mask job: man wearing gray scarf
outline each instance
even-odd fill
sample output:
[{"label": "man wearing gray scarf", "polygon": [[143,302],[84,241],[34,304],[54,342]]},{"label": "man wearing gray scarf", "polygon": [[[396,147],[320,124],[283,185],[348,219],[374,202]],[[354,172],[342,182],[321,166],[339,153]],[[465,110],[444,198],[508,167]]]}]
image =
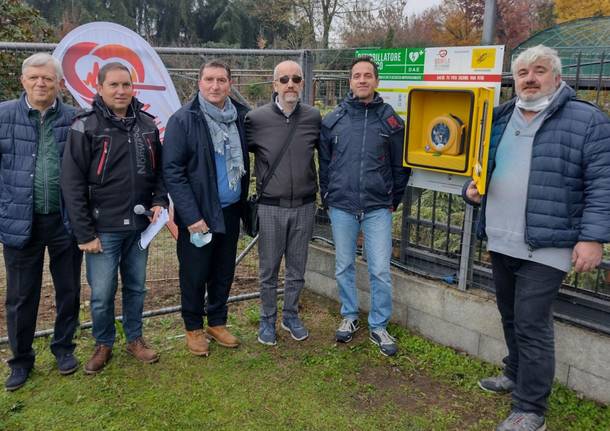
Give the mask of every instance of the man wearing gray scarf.
[{"label": "man wearing gray scarf", "polygon": [[[231,72],[228,66],[222,62],[212,61],[201,66],[198,94],[170,118],[167,125],[163,150],[163,169],[166,186],[174,204],[176,225],[180,228],[177,244],[182,311],[186,332],[187,349],[194,355],[207,356],[209,351],[208,338],[225,347],[237,347],[240,341],[227,330],[227,301],[234,276],[236,255],[240,226],[240,217],[243,211],[249,183],[249,160],[243,132],[244,118],[248,109],[230,98]],[[204,315],[207,315],[208,325],[204,333]],[[205,305],[206,290],[208,298]]]}]

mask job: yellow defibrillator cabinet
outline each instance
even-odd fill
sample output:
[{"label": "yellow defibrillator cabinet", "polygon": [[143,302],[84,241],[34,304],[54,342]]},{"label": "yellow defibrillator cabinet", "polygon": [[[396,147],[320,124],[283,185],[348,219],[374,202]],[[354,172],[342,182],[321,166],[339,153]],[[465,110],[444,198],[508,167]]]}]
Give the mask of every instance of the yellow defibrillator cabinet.
[{"label": "yellow defibrillator cabinet", "polygon": [[481,87],[449,87],[416,86],[408,88],[408,98],[405,139],[404,164],[409,167],[465,176],[473,178],[480,193],[485,194],[488,155],[494,95],[493,89]]}]

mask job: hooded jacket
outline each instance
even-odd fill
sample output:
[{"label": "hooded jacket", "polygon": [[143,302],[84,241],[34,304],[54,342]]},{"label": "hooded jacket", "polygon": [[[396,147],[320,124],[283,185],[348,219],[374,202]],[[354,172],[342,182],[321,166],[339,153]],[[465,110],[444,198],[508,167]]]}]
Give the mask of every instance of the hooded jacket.
[{"label": "hooded jacket", "polygon": [[350,93],[335,109],[323,119],[319,155],[321,193],[325,206],[331,206],[355,214],[382,208],[398,208],[411,170],[402,166],[404,139],[404,122],[376,92],[373,101],[366,104],[355,98]]},{"label": "hooded jacket", "polygon": [[145,215],[136,215],[133,210],[135,205],[142,204],[146,209],[155,206],[167,206],[168,201],[161,173],[161,146],[158,130],[154,122],[154,118],[142,110],[143,105],[134,97],[125,118],[118,118],[105,104],[98,94],[93,101],[92,110],[79,115],[70,130],[62,163],[61,184],[68,213],[78,243],[82,244],[94,240],[99,232],[139,230],[144,228],[150,223]]}]

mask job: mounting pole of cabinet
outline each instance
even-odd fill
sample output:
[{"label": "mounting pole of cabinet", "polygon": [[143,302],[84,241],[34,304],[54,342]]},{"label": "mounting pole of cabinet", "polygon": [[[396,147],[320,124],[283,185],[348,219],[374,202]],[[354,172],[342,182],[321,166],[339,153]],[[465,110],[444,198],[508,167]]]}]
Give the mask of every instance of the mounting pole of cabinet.
[{"label": "mounting pole of cabinet", "polygon": [[496,0],[486,0],[485,3],[484,15],[483,24],[483,30],[481,42],[482,45],[493,45],[495,41],[496,25],[496,15],[497,9]]},{"label": "mounting pole of cabinet", "polygon": [[[473,260],[473,247],[477,239],[473,237],[474,217],[474,208],[467,204],[465,208],[460,265],[458,277],[458,289],[465,290],[472,281],[471,279]],[[496,8],[496,0],[486,0],[485,5],[483,27],[483,32],[481,41],[481,45],[493,45],[495,42]]]}]

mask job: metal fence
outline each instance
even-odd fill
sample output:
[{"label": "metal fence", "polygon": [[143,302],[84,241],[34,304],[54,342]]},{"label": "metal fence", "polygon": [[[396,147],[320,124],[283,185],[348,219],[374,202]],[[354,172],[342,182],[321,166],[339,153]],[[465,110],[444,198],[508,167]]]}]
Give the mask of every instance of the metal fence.
[{"label": "metal fence", "polygon": [[[445,193],[409,187],[403,199],[403,204],[394,216],[394,264],[402,269],[451,284],[456,284],[463,278],[463,286],[492,290],[490,265],[484,244],[463,233],[471,231],[476,215],[469,212],[461,197]],[[354,56],[354,50],[240,50],[181,48],[156,48],[169,71],[181,100],[185,101],[196,92],[197,75],[201,64],[212,58],[222,59],[232,67],[237,95],[251,106],[257,106],[270,100],[273,66],[283,59],[293,59],[303,66],[306,84],[304,100],[315,105],[324,113],[333,108],[349,91],[348,75],[349,65]],[[559,317],[610,333],[610,254],[607,249],[604,262],[598,270],[587,274],[568,274],[556,308]],[[600,52],[597,57],[573,54],[574,64],[564,64],[564,79],[577,90],[579,96],[598,104],[608,112],[610,105],[610,73],[606,72],[610,56]],[[53,44],[20,44],[0,42],[0,101],[16,97],[20,90],[19,80],[21,60],[34,52],[53,50]],[[149,284],[177,284],[177,264],[173,239],[168,237],[152,245],[149,269]],[[315,239],[333,243],[326,213],[318,211]],[[256,259],[252,256],[244,261],[245,279],[255,279]],[[505,100],[513,96],[512,77],[505,73],[501,99]],[[247,237],[240,241],[241,250],[247,245]],[[0,275],[0,293],[5,284]],[[50,284],[50,278],[46,274],[45,282]]]}]

